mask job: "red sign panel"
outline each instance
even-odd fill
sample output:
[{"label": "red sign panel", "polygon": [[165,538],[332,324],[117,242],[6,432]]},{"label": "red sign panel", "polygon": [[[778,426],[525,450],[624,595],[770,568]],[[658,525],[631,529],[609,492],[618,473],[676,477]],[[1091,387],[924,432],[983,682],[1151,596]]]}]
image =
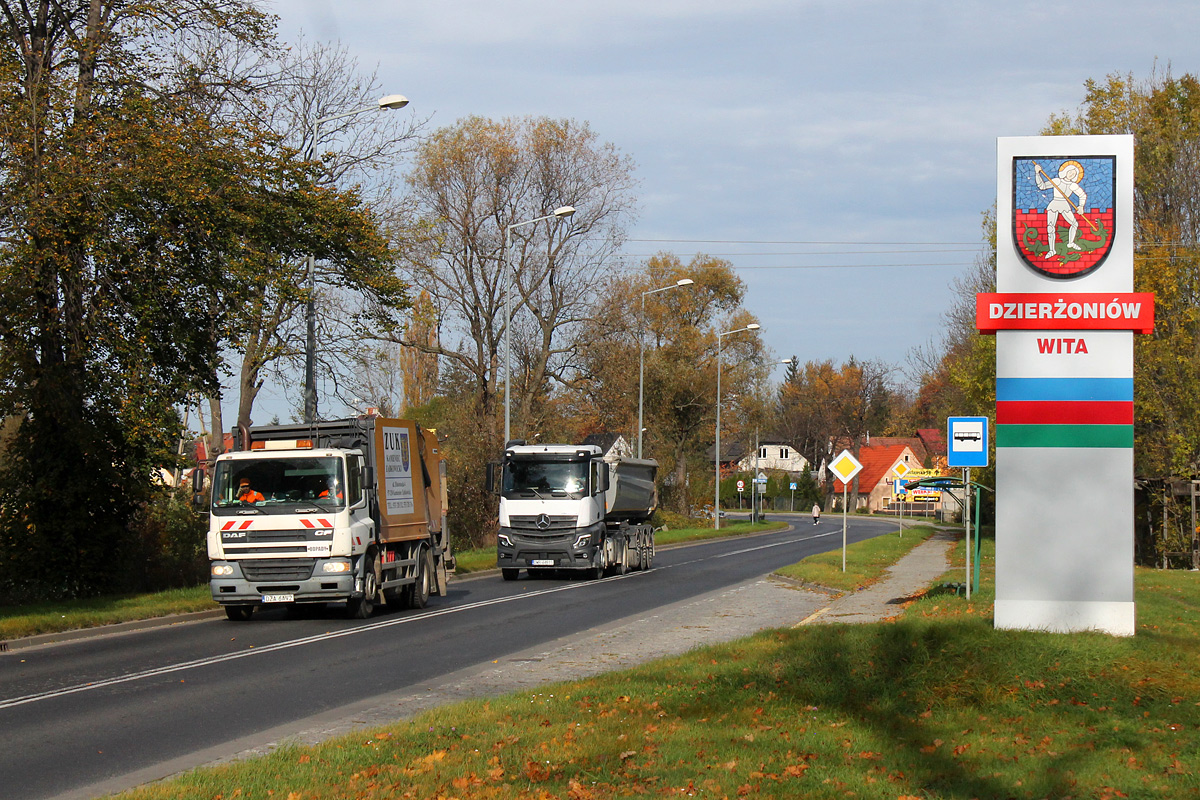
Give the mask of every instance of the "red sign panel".
[{"label": "red sign panel", "polygon": [[1000,330],[1129,330],[1139,333],[1151,333],[1154,325],[1154,293],[980,293],[976,300],[976,327],[982,333],[990,334]]}]

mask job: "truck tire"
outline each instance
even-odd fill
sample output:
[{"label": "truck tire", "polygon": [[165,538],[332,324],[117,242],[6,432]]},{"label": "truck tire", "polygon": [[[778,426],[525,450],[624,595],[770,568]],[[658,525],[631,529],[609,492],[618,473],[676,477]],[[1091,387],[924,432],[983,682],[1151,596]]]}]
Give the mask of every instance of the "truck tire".
[{"label": "truck tire", "polygon": [[421,609],[426,607],[431,592],[434,566],[432,554],[429,548],[422,548],[417,561],[417,574],[415,583],[406,588],[406,596],[408,607],[415,609]]},{"label": "truck tire", "polygon": [[628,540],[625,540],[621,546],[621,553],[613,570],[615,575],[621,576],[627,574],[630,570],[630,550]]},{"label": "truck tire", "polygon": [[503,580],[508,581],[514,581],[518,579],[520,570],[517,568],[501,568],[501,572]]},{"label": "truck tire", "polygon": [[604,547],[599,547],[596,556],[598,564],[589,568],[584,572],[587,578],[595,580],[599,580],[604,577],[606,569],[604,554]]},{"label": "truck tire", "polygon": [[254,605],[225,605],[224,608],[227,618],[232,621],[250,621],[254,610]]},{"label": "truck tire", "polygon": [[375,553],[371,552],[367,555],[368,560],[364,571],[363,584],[363,596],[349,599],[346,606],[347,616],[353,619],[368,619],[374,611],[376,598],[379,592],[379,565]]}]

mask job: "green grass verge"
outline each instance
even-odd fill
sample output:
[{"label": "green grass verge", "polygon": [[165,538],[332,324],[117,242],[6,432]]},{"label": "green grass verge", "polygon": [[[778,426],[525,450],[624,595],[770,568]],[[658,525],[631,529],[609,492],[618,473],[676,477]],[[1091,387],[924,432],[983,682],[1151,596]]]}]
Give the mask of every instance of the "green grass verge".
[{"label": "green grass verge", "polygon": [[835,550],[810,556],[796,564],[777,570],[777,574],[818,587],[822,587],[842,593],[854,591],[878,580],[887,569],[917,545],[927,540],[936,530],[928,524],[905,528],[902,536],[899,531],[874,537],[865,541],[849,545],[846,550],[846,569],[842,570],[842,550],[840,543]]},{"label": "green grass verge", "polygon": [[[871,799],[1196,797],[1200,794],[1196,754],[1200,749],[1200,656],[1200,581],[1191,573],[1137,569],[1138,634],[1125,639],[1095,634],[1052,634],[992,629],[992,542],[984,541],[982,586],[970,602],[960,596],[936,593],[915,602],[898,622],[866,625],[816,625],[773,631],[605,676],[441,708],[410,720],[334,740],[314,748],[284,747],[263,758],[194,772],[120,796],[129,800],[181,798],[461,798],[569,798],[576,800],[638,796],[861,798]],[[962,542],[954,555],[946,580],[962,580]]]},{"label": "green grass verge", "polygon": [[16,607],[0,607],[0,641],[40,634],[66,631],[191,612],[217,609],[218,605],[213,601],[209,587],[205,586],[173,590],[149,594],[112,596],[56,603],[48,603]]}]

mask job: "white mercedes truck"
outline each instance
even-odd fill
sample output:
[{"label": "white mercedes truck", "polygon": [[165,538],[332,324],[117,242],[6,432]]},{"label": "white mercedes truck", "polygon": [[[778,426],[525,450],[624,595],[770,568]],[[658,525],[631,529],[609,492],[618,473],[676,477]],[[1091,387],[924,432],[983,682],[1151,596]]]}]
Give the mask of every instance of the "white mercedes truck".
[{"label": "white mercedes truck", "polygon": [[654,530],[649,521],[657,506],[656,460],[606,458],[598,446],[561,444],[531,445],[519,441],[510,443],[501,462],[489,464],[488,488],[499,497],[499,525],[497,541],[497,563],[505,580],[516,580],[523,569],[532,575],[569,570],[582,571],[594,578],[651,567],[655,553]]}]

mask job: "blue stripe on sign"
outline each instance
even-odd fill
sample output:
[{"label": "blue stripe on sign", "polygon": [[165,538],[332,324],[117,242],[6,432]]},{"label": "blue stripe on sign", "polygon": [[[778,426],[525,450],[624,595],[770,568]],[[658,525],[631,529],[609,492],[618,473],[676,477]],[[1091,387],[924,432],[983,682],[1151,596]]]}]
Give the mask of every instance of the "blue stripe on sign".
[{"label": "blue stripe on sign", "polygon": [[1132,378],[997,378],[997,402],[1016,401],[1114,401],[1133,402],[1134,383]]}]

